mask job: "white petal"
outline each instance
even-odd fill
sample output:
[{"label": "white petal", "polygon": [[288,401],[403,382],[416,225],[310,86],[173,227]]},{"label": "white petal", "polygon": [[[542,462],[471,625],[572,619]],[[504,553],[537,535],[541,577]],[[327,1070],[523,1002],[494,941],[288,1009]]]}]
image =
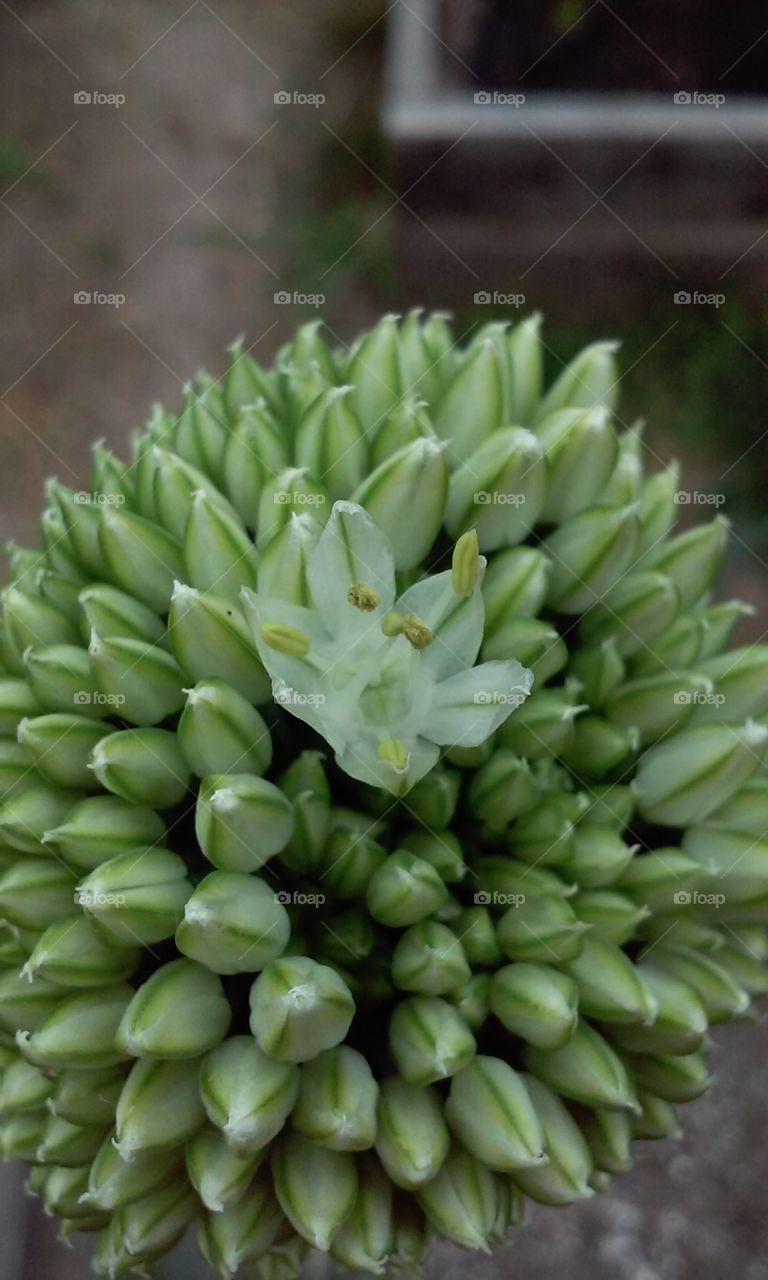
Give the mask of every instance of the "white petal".
[{"label": "white petal", "polygon": [[439,757],[438,747],[422,738],[404,740],[409,754],[407,768],[401,772],[378,758],[378,741],[367,737],[353,741],[343,752],[337,752],[336,762],[348,775],[377,788],[383,788],[395,795],[403,795],[433,768]]},{"label": "white petal", "polygon": [[[372,620],[379,619],[392,608],[395,592],[394,563],[391,549],[386,539],[362,507],[348,501],[339,501],[334,504],[330,517],[317,544],[310,556],[308,566],[308,580],[314,604],[332,634],[346,634],[371,624]],[[361,583],[379,593],[380,603],[376,610],[366,613],[348,602],[347,595],[351,587]]]},{"label": "white petal", "polygon": [[481,590],[481,573],[474,591],[470,597],[461,597],[453,591],[451,571],[447,571],[416,583],[405,592],[396,605],[398,611],[406,614],[413,613],[425,623],[433,633],[433,642],[421,651],[422,661],[429,666],[435,678],[441,680],[474,665],[482,643],[484,623],[484,605]]},{"label": "white petal", "polygon": [[464,746],[478,746],[506,720],[529,694],[533,681],[533,673],[514,660],[485,663],[453,676],[439,684],[435,690],[432,710],[427,724],[422,731],[432,741],[441,745]]}]

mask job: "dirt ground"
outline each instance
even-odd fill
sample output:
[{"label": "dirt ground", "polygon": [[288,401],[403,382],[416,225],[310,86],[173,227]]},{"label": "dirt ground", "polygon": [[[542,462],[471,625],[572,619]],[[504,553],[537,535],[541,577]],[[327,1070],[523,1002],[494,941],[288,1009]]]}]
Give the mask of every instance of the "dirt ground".
[{"label": "dirt ground", "polygon": [[[373,317],[364,275],[350,289],[349,274],[365,245],[342,244],[343,260],[323,278],[315,278],[289,228],[309,224],[324,181],[315,163],[319,148],[335,145],[362,102],[373,103],[378,85],[356,83],[354,37],[338,39],[343,6],[272,0],[175,0],[171,2],[72,0],[64,3],[0,3],[2,160],[0,267],[5,288],[0,316],[0,536],[33,541],[42,483],[51,473],[78,487],[86,481],[89,441],[103,436],[116,448],[154,400],[176,403],[191,372],[202,365],[220,373],[225,346],[242,332],[258,357],[268,360],[308,309],[274,302],[276,292],[324,293],[332,329],[345,339]],[[686,1110],[687,1134],[680,1143],[646,1144],[635,1169],[608,1194],[568,1210],[537,1211],[508,1248],[475,1260],[441,1248],[427,1267],[430,1280],[534,1276],[539,1280],[768,1280],[766,1100],[768,1096],[768,1032],[764,1023],[731,1029],[716,1038],[718,1082],[709,1097]],[[0,1238],[10,1242],[10,1280],[84,1280],[85,1249],[63,1250],[34,1202],[21,1197],[16,1171],[0,1171]],[[274,94],[326,94],[322,117],[310,103],[276,104]],[[125,296],[122,304],[74,302],[78,291]],[[199,1273],[186,1253],[178,1273],[191,1280]],[[123,105],[94,100],[99,95],[125,95]],[[386,6],[366,3],[375,24]],[[328,34],[328,14],[338,18],[336,35]],[[22,1236],[21,1254],[14,1262],[13,1239]]]}]

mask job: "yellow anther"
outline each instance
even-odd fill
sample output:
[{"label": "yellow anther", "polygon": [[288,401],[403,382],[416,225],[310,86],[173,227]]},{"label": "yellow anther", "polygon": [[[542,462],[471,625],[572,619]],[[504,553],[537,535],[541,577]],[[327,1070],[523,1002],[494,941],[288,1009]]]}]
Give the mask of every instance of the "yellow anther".
[{"label": "yellow anther", "polygon": [[417,650],[423,650],[432,642],[433,636],[431,631],[416,615],[410,614],[405,619],[403,627],[403,633],[413,648]]},{"label": "yellow anther", "polygon": [[399,740],[385,740],[380,743],[378,749],[379,758],[386,763],[392,765],[397,772],[404,772],[408,769],[409,753],[404,743]]},{"label": "yellow anther", "polygon": [[261,631],[264,642],[271,648],[288,656],[303,657],[309,652],[310,644],[309,639],[306,634],[297,628],[281,623],[272,622],[263,624]]},{"label": "yellow anther", "polygon": [[380,595],[373,589],[361,583],[352,585],[346,597],[351,605],[365,612],[372,612],[376,610],[380,603]]},{"label": "yellow anther", "polygon": [[479,545],[476,529],[471,529],[463,534],[458,540],[454,549],[452,561],[452,586],[455,593],[461,596],[468,597],[473,593],[477,580],[479,561]]}]

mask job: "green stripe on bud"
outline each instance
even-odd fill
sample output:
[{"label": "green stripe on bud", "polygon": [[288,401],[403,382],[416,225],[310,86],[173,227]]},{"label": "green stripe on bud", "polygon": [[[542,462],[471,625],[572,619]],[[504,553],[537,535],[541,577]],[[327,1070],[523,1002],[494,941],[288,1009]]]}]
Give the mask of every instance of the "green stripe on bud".
[{"label": "green stripe on bud", "polygon": [[569,1042],[559,1049],[543,1049],[528,1044],[524,1050],[524,1059],[527,1069],[540,1080],[565,1097],[592,1106],[623,1110],[638,1111],[637,1101],[630,1078],[622,1061],[603,1037],[586,1022],[579,1021]]},{"label": "green stripe on bud", "polygon": [[117,1212],[114,1222],[115,1230],[133,1266],[144,1261],[151,1262],[166,1253],[182,1236],[195,1215],[197,1202],[189,1186],[180,1181],[156,1188],[147,1196],[131,1202]]},{"label": "green stripe on bud", "polygon": [[323,853],[323,868],[319,879],[335,895],[344,900],[365,897],[369,884],[377,870],[385,864],[387,857],[385,849],[365,833],[372,826],[370,818],[366,816],[365,825],[361,832],[343,826],[333,831]]},{"label": "green stripe on bud", "polygon": [[657,571],[642,571],[629,574],[610,591],[603,602],[593,602],[593,606],[579,624],[581,635],[587,643],[594,644],[613,637],[619,653],[626,658],[639,653],[665,632],[677,617],[680,610],[680,597],[676,586],[668,576]]},{"label": "green stripe on bud", "polygon": [[113,713],[113,708],[107,703],[94,696],[99,690],[92,670],[90,657],[86,649],[72,645],[53,645],[49,648],[28,649],[24,655],[24,664],[30,688],[41,705],[59,712],[70,712],[74,709],[81,715],[99,719]]},{"label": "green stripe on bud", "polygon": [[174,586],[169,617],[169,635],[172,652],[181,667],[196,681],[216,677],[226,681],[255,706],[271,699],[271,683],[254,649],[250,632],[239,609],[226,598],[212,592],[203,593],[178,581]]},{"label": "green stripe on bud", "polygon": [[562,754],[573,738],[575,718],[585,709],[566,700],[560,690],[554,691],[543,690],[530,696],[502,726],[499,736],[502,745],[532,761]]},{"label": "green stripe on bud", "polygon": [[401,936],[392,954],[392,977],[396,986],[403,990],[435,996],[445,994],[462,986],[469,980],[471,974],[460,939],[445,925],[433,920],[426,920],[412,926]]},{"label": "green stripe on bud", "polygon": [[205,1113],[198,1086],[198,1063],[194,1061],[146,1061],[137,1061],[130,1072],[117,1105],[115,1145],[124,1160],[131,1161],[136,1154],[163,1151],[177,1147],[191,1138],[204,1123]]},{"label": "green stripe on bud", "polygon": [[713,681],[718,698],[698,700],[694,712],[694,722],[699,723],[722,720],[724,713],[729,721],[739,721],[747,716],[762,717],[768,710],[768,645],[755,644],[732,650],[710,659],[701,665],[702,675]]},{"label": "green stripe on bud", "polygon": [[0,679],[0,737],[15,738],[18,721],[24,716],[36,716],[42,713],[45,709],[29,684],[23,679]]},{"label": "green stripe on bud", "polygon": [[600,341],[583,348],[569,364],[565,366],[540,403],[537,419],[538,423],[558,410],[569,407],[588,408],[594,405],[600,406],[610,413],[614,410],[618,399],[619,378],[615,355],[618,345],[616,341]]},{"label": "green stripe on bud", "polygon": [[595,715],[585,715],[575,722],[573,737],[562,752],[564,762],[578,774],[589,779],[601,779],[612,773],[639,749],[640,733],[634,725],[627,726],[616,724],[601,716]]},{"label": "green stripe on bud", "polygon": [[634,1117],[625,1112],[597,1108],[577,1114],[578,1122],[590,1149],[591,1155],[597,1169],[613,1175],[629,1171],[633,1165],[632,1144]]},{"label": "green stripe on bud", "polygon": [[125,720],[140,726],[152,726],[177,712],[184,704],[184,675],[173,657],[157,645],[148,646],[141,640],[118,636],[103,638],[93,631],[90,641],[89,653],[100,691],[115,713]]},{"label": "green stripe on bud", "polygon": [[9,1116],[31,1111],[35,1111],[45,1107],[54,1090],[54,1082],[40,1069],[21,1058],[14,1058],[8,1067],[4,1069],[0,1078],[0,1116],[4,1120]]},{"label": "green stripe on bud", "polygon": [[619,890],[634,899],[636,903],[656,912],[669,911],[675,906],[675,893],[688,893],[702,883],[705,875],[705,868],[685,852],[675,847],[663,847],[632,858],[617,884]]},{"label": "green stripe on bud", "polygon": [[645,962],[641,967],[644,982],[657,1006],[656,1016],[652,1025],[641,1027],[624,1027],[612,1029],[613,1038],[623,1051],[645,1053],[684,1054],[696,1051],[701,1044],[708,1027],[707,1011],[692,986],[661,967],[657,968]]},{"label": "green stripe on bud", "polygon": [[75,1125],[49,1114],[37,1153],[37,1160],[41,1163],[72,1168],[88,1166],[95,1156],[104,1137],[103,1129]]},{"label": "green stripe on bud", "polygon": [[306,957],[293,956],[271,962],[254,982],[250,992],[251,1029],[262,1050],[283,1062],[304,1062],[345,1039],[355,1012],[355,1003],[347,986],[335,971]]},{"label": "green stripe on bud", "polygon": [[153,445],[152,449],[154,504],[159,522],[178,542],[182,543],[187,529],[195,493],[202,492],[221,510],[237,519],[237,514],[206,474],[186,461],[177,454]]},{"label": "green stripe on bud", "polygon": [[[163,810],[179,804],[186,797],[191,775],[174,733],[155,727],[120,731],[102,739],[92,754],[91,763],[94,773],[104,788],[126,801]],[[59,818],[46,822],[46,831],[55,828],[61,821],[62,814]]]},{"label": "green stripe on bud", "polygon": [[498,1200],[494,1176],[486,1166],[466,1153],[456,1150],[450,1154],[437,1175],[418,1192],[417,1199],[430,1221],[440,1234],[464,1248],[489,1252],[488,1240],[496,1219]]},{"label": "green stripe on bud", "polygon": [[559,612],[571,615],[584,613],[599,601],[618,581],[629,566],[635,553],[637,538],[637,509],[635,504],[619,508],[593,507],[566,521],[546,539],[544,546],[554,562],[547,602]]},{"label": "green stripe on bud", "polygon": [[0,1156],[7,1161],[22,1161],[28,1164],[36,1164],[37,1155],[47,1121],[47,1114],[42,1111],[21,1114],[6,1121],[0,1129]]},{"label": "green stripe on bud", "polygon": [[0,917],[18,928],[33,931],[41,931],[74,910],[73,899],[75,880],[74,873],[56,859],[16,859],[0,877]]},{"label": "green stripe on bud", "polygon": [[257,569],[258,590],[262,596],[285,600],[293,604],[308,607],[312,604],[307,572],[309,559],[322,531],[322,525],[312,516],[306,513],[291,518],[261,552]]},{"label": "green stripe on bud", "polygon": [[618,946],[589,936],[584,938],[581,954],[565,965],[565,970],[578,987],[578,1008],[582,1015],[610,1023],[642,1023],[647,1026],[653,1023],[657,1010],[655,998],[644,982],[644,971],[639,970]]},{"label": "green stripe on bud", "polygon": [[330,514],[332,504],[325,488],[303,468],[290,466],[281,471],[267,482],[262,493],[259,506],[258,535],[260,544],[267,545],[295,516],[310,512],[318,522],[324,525]]},{"label": "green stripe on bud", "polygon": [[582,821],[576,828],[572,853],[564,868],[565,874],[577,882],[582,890],[595,889],[611,886],[620,880],[634,858],[637,847],[626,844],[619,833],[609,827]]},{"label": "green stripe on bud", "polygon": [[391,544],[397,570],[414,569],[428,554],[442,523],[448,484],[448,469],[442,444],[430,438],[421,438],[399,450],[372,472],[355,491],[352,500],[364,507]]},{"label": "green stripe on bud", "polygon": [[581,683],[581,695],[592,708],[603,709],[626,677],[626,669],[613,638],[609,637],[598,645],[586,647],[578,650],[572,655],[569,665],[569,674]]},{"label": "green stripe on bud", "polygon": [[683,1055],[638,1055],[631,1061],[638,1087],[649,1091],[667,1103],[682,1104],[693,1101],[707,1091],[715,1079],[709,1071],[706,1057],[701,1050]]},{"label": "green stripe on bud", "polygon": [[227,1207],[240,1201],[252,1182],[253,1177],[263,1158],[263,1153],[241,1155],[232,1150],[221,1133],[214,1129],[205,1128],[200,1130],[188,1143],[185,1150],[185,1162],[188,1175],[203,1204],[211,1213],[219,1214]]},{"label": "green stripe on bud", "polygon": [[86,1190],[83,1196],[84,1205],[99,1210],[111,1212],[152,1192],[161,1185],[179,1181],[184,1169],[177,1149],[166,1152],[155,1151],[132,1154],[131,1159],[124,1159],[110,1137],[102,1143],[90,1168]]},{"label": "green stripe on bud", "polygon": [[471,779],[468,790],[468,803],[475,816],[482,819],[490,829],[497,830],[505,827],[534,806],[538,796],[538,789],[532,775],[528,761],[519,757],[510,749],[498,748],[487,762],[475,771]]},{"label": "green stripe on bud", "polygon": [[230,974],[242,972],[255,973],[283,953],[290,937],[290,922],[280,894],[262,880],[250,875],[214,870],[199,883],[184,906],[184,918],[177,928],[175,938],[178,950],[217,973]]},{"label": "green stripe on bud", "polygon": [[486,633],[491,632],[504,621],[513,618],[533,618],[540,612],[546,599],[551,569],[551,564],[547,556],[538,548],[523,546],[498,552],[489,558],[488,566],[482,585],[483,600],[485,605]]},{"label": "green stripe on bud", "polygon": [[224,456],[223,476],[225,492],[249,529],[256,530],[259,522],[259,507],[262,490],[268,478],[284,470],[290,461],[287,442],[263,402],[249,404],[230,433]]},{"label": "green stripe on bud", "polygon": [[434,867],[402,848],[390,855],[374,872],[370,879],[366,895],[367,906],[374,919],[388,927],[401,928],[421,921],[447,902],[448,891]]},{"label": "green stripe on bud", "polygon": [[524,540],[539,518],[545,498],[547,479],[543,448],[534,435],[525,429],[513,427],[495,432],[451,475],[445,517],[447,532],[454,538],[472,526],[476,527],[479,546],[484,552],[517,545]]},{"label": "green stripe on bud", "polygon": [[353,1213],[335,1236],[330,1251],[332,1257],[346,1267],[361,1269],[370,1273],[383,1275],[392,1247],[394,1236],[393,1207],[393,1191],[391,1183],[373,1157],[362,1157],[360,1161],[360,1186]]},{"label": "green stripe on bud", "polygon": [[593,1169],[593,1159],[588,1145],[576,1122],[559,1097],[540,1080],[533,1076],[522,1076],[541,1125],[544,1143],[548,1158],[543,1167],[519,1170],[515,1175],[516,1184],[534,1200],[551,1205],[565,1205],[593,1195],[589,1182]]},{"label": "green stripe on bud", "polygon": [[40,1026],[61,1001],[62,991],[39,977],[30,981],[16,972],[0,972],[0,1029],[7,1034],[2,1043],[13,1044],[13,1037],[17,1029],[31,1031]]},{"label": "green stripe on bud", "polygon": [[702,1002],[709,1022],[713,1025],[732,1020],[744,1015],[750,1006],[750,996],[717,960],[690,947],[676,944],[673,937],[649,949],[642,968],[668,975],[681,981],[693,990]]},{"label": "green stripe on bud", "polygon": [[209,775],[201,784],[195,815],[195,831],[202,851],[214,866],[231,871],[254,871],[285,847],[293,831],[293,813],[291,801],[272,783],[250,774]]},{"label": "green stripe on bud", "polygon": [[125,1056],[115,1045],[114,1040],[118,1025],[133,993],[127,985],[121,984],[65,996],[33,1032],[18,1032],[17,1039],[22,1052],[28,1050],[33,1061],[50,1068],[85,1067],[92,1068],[112,1065],[121,1061]]},{"label": "green stripe on bud", "polygon": [[210,1257],[220,1277],[232,1277],[241,1272],[240,1268],[263,1258],[287,1225],[269,1180],[259,1175],[249,1189],[247,1195],[234,1202],[222,1206],[208,1218],[205,1226]]},{"label": "green stripe on bud", "polygon": [[165,825],[154,810],[131,803],[117,796],[101,795],[87,798],[70,810],[65,821],[44,834],[44,845],[79,871],[90,871],[112,857],[138,847],[146,847],[162,842],[165,832]]},{"label": "green stripe on bud", "polygon": [[643,567],[667,574],[678,590],[682,609],[686,609],[695,603],[712,585],[722,562],[727,540],[729,525],[723,517],[719,516],[710,523],[692,528],[649,551],[643,559]]},{"label": "green stripe on bud", "polygon": [[447,883],[459,882],[464,879],[467,869],[458,837],[450,830],[433,830],[413,829],[401,837],[401,846],[432,866],[438,873],[441,879]]},{"label": "green stripe on bud", "polygon": [[292,1117],[293,1126],[306,1137],[334,1150],[343,1151],[363,1151],[373,1146],[377,1130],[377,1106],[379,1090],[368,1063],[361,1053],[347,1045],[339,1045],[323,1052],[302,1066],[299,1096]]},{"label": "green stripe on bud", "polygon": [[418,996],[401,1001],[392,1014],[389,1027],[390,1049],[402,1078],[411,1084],[426,1085],[451,1076],[467,1065],[474,1055],[476,1048],[475,1039],[462,1016],[441,997]]},{"label": "green stripe on bud", "polygon": [[641,1108],[640,1114],[633,1118],[633,1138],[644,1140],[655,1140],[667,1138],[677,1139],[682,1136],[682,1130],[672,1105],[641,1087],[637,1092]]},{"label": "green stripe on bud", "polygon": [[768,743],[768,728],[748,719],[744,725],[706,725],[687,728],[651,749],[640,761],[636,781],[638,809],[643,818],[657,824],[680,827],[705,818],[726,801],[749,779],[761,763]]},{"label": "green stripe on bud", "polygon": [[61,1166],[48,1169],[42,1193],[45,1209],[48,1214],[56,1214],[61,1217],[73,1219],[89,1216],[92,1211],[79,1202],[87,1187],[88,1173],[87,1167],[79,1167],[68,1168]]},{"label": "green stripe on bud", "polygon": [[113,637],[120,636],[155,644],[163,642],[166,628],[159,614],[131,595],[108,585],[97,583],[83,589],[79,596],[83,619],[83,639],[87,641],[94,629],[100,635]]},{"label": "green stripe on bud", "polygon": [[491,977],[489,993],[490,1009],[507,1030],[532,1044],[545,1049],[558,1048],[569,1041],[576,1024],[578,1011],[578,989],[572,978],[547,965],[516,963],[499,968]]},{"label": "green stripe on bud", "polygon": [[275,1188],[281,1208],[297,1232],[313,1247],[327,1251],[339,1230],[352,1213],[358,1193],[358,1177],[353,1156],[345,1152],[333,1151],[310,1141],[297,1133],[285,1133],[277,1145],[272,1158],[272,1170]]},{"label": "green stripe on bud", "polygon": [[666,672],[628,682],[611,694],[605,705],[606,716],[622,725],[636,727],[640,736],[640,745],[644,747],[674,732],[689,720],[696,707],[712,698],[714,687],[712,680],[704,674]]},{"label": "green stripe on bud", "polygon": [[237,1035],[226,1040],[206,1056],[200,1067],[200,1093],[208,1118],[222,1133],[232,1150],[242,1155],[262,1151],[282,1129],[296,1102],[299,1088],[299,1071],[295,1065],[277,1061],[263,1053],[251,1036]]},{"label": "green stripe on bud", "polygon": [[537,896],[527,897],[522,892],[523,901],[510,907],[499,923],[497,935],[501,949],[510,959],[541,964],[559,964],[576,957],[580,953],[584,934],[590,927],[578,919],[570,906],[562,899]]},{"label": "green stripe on bud", "polygon": [[410,815],[417,818],[430,830],[445,828],[451,824],[458,803],[461,780],[459,774],[454,770],[447,769],[438,764],[412,788],[408,795],[407,808]]},{"label": "green stripe on bud", "polygon": [[43,840],[46,832],[62,822],[74,805],[83,798],[81,793],[56,789],[47,786],[35,784],[7,798],[0,811],[0,838],[8,845],[21,852],[39,856],[44,853]]},{"label": "green stripe on bud", "polygon": [[272,746],[268,728],[262,717],[240,693],[222,680],[210,679],[199,682],[194,688],[186,690],[187,698],[177,729],[180,745],[193,772],[202,778],[210,774],[241,773],[252,772],[261,776],[269,766],[272,756]]},{"label": "green stripe on bud", "polygon": [[490,976],[484,973],[475,974],[461,987],[449,993],[448,998],[473,1032],[479,1032],[486,1022],[489,1015],[489,998]]},{"label": "green stripe on bud", "polygon": [[535,686],[539,689],[567,665],[569,656],[567,645],[555,627],[542,619],[511,617],[502,620],[488,633],[482,647],[481,656],[484,661],[505,660],[513,657],[533,671]]},{"label": "green stripe on bud", "polygon": [[90,754],[105,734],[104,727],[90,719],[76,714],[53,713],[20,720],[18,727],[18,740],[25,748],[32,763],[45,780],[55,786],[88,790],[99,787],[89,767]]},{"label": "green stripe on bud", "polygon": [[448,1154],[450,1139],[439,1096],[431,1089],[410,1084],[398,1077],[390,1077],[382,1082],[379,1101],[376,1151],[390,1179],[399,1187],[413,1190],[429,1181],[438,1173]]},{"label": "green stripe on bud", "polygon": [[445,1109],[446,1118],[455,1135],[470,1154],[489,1168],[499,1172],[511,1172],[545,1164],[544,1138],[537,1113],[521,1078],[507,1063],[498,1058],[477,1055],[471,1063],[453,1077]]},{"label": "green stripe on bud", "polygon": [[309,637],[299,629],[288,624],[275,622],[268,622],[261,625],[261,636],[264,643],[270,648],[280,653],[299,658],[304,657],[308,654],[310,647]]},{"label": "green stripe on bud", "polygon": [[198,1057],[214,1047],[225,1037],[231,1020],[231,1009],[218,977],[207,968],[187,959],[177,959],[160,967],[137,990],[123,1016],[115,1037],[116,1046],[133,1057],[170,1059]]},{"label": "green stripe on bud", "polygon": [[486,338],[469,351],[457,373],[448,384],[433,410],[435,427],[439,435],[448,442],[451,457],[462,461],[503,424],[505,363],[492,339]]},{"label": "green stripe on bud", "polygon": [[121,1065],[97,1069],[72,1069],[59,1072],[56,1078],[55,1094],[47,1106],[52,1113],[75,1124],[99,1126],[113,1124],[118,1099],[127,1075],[127,1067]]},{"label": "green stripe on bud", "polygon": [[38,940],[22,970],[25,976],[38,975],[62,987],[95,987],[112,984],[129,978],[139,965],[141,957],[139,948],[113,947],[102,939],[85,916],[68,917],[48,926]]},{"label": "green stripe on bud", "polygon": [[134,514],[115,508],[105,508],[101,515],[100,540],[102,551],[111,576],[119,587],[161,615],[167,611],[174,581],[184,577],[184,568],[180,545],[161,526]]},{"label": "green stripe on bud", "polygon": [[40,597],[16,587],[7,587],[1,595],[6,635],[13,650],[19,658],[29,646],[35,647],[47,644],[78,644],[79,630],[75,622],[63,613],[54,605]]},{"label": "green stripe on bud", "polygon": [[612,890],[586,890],[577,894],[572,900],[571,905],[579,918],[591,926],[591,935],[603,941],[622,946],[634,936],[639,925],[649,915],[649,908],[644,905],[639,906],[632,898]]},{"label": "green stripe on bud", "polygon": [[350,397],[351,406],[363,425],[366,434],[372,435],[379,423],[391,410],[398,400],[402,390],[400,367],[399,335],[395,315],[387,314],[355,345],[345,372],[346,381],[352,385]]},{"label": "green stripe on bud", "polygon": [[296,463],[323,480],[332,501],[348,498],[363,479],[366,471],[368,452],[363,426],[348,400],[352,386],[331,388],[315,400],[306,411],[298,425],[295,447]]},{"label": "green stripe on bud", "polygon": [[464,910],[454,923],[454,928],[460,937],[462,949],[467,960],[472,967],[497,966],[501,958],[493,919],[488,908],[482,905],[476,905]]},{"label": "green stripe on bud", "polygon": [[236,515],[225,510],[201,489],[194,494],[183,544],[183,556],[186,567],[186,581],[201,591],[215,591],[220,595],[229,599],[237,600],[242,586],[256,587],[256,548]]},{"label": "green stripe on bud", "polygon": [[191,892],[185,861],[178,855],[159,846],[146,849],[135,849],[117,856],[100,865],[76,889],[76,900],[90,915],[104,936],[118,945],[130,947],[138,943],[148,946],[172,936],[182,917],[184,906]]},{"label": "green stripe on bud", "polygon": [[575,408],[561,409],[539,421],[536,427],[536,435],[546,453],[547,471],[547,489],[541,517],[545,523],[560,524],[599,502],[617,506],[619,501],[611,502],[604,496],[606,485],[616,465],[619,454],[618,441],[607,411],[600,407],[593,407],[585,411]]}]

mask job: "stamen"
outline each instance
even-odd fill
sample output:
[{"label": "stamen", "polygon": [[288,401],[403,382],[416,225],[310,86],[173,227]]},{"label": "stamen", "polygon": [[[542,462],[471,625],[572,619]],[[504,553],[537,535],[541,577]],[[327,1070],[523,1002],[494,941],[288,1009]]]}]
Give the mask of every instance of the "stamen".
[{"label": "stamen", "polygon": [[401,773],[407,770],[410,756],[405,744],[399,740],[385,740],[380,743],[378,749],[379,758],[386,763],[392,765],[397,772]]},{"label": "stamen", "polygon": [[404,619],[403,633],[413,648],[418,651],[427,647],[433,641],[433,635],[430,629],[414,614],[410,614]]},{"label": "stamen", "polygon": [[346,597],[351,605],[365,612],[372,612],[376,610],[380,603],[380,595],[373,589],[362,583],[352,585]]},{"label": "stamen", "polygon": [[271,622],[262,625],[261,632],[263,640],[269,647],[289,656],[304,657],[309,652],[310,644],[308,636],[299,629],[283,623]]},{"label": "stamen", "polygon": [[477,579],[479,560],[479,545],[476,529],[471,529],[464,533],[458,540],[454,549],[452,561],[452,586],[455,593],[464,597],[471,596],[475,588]]},{"label": "stamen", "polygon": [[390,637],[395,637],[402,634],[406,620],[404,616],[396,611],[390,611],[384,618],[382,622],[382,631],[385,636]]}]

